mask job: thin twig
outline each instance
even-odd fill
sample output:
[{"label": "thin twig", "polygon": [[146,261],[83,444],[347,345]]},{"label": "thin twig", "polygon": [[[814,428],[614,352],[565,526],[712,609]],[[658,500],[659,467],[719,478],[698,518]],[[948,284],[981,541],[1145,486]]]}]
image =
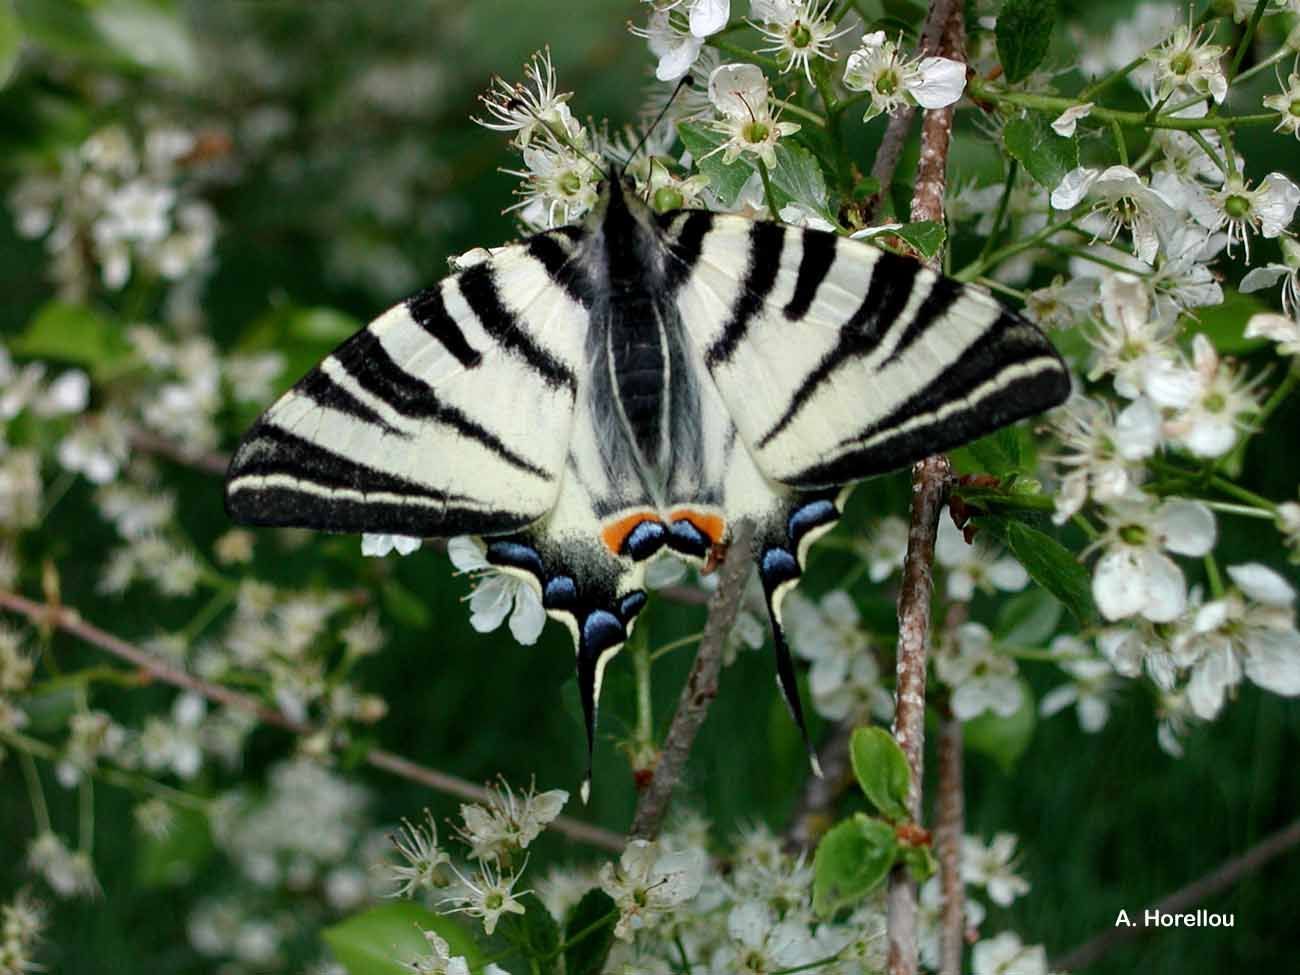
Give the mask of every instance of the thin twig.
[{"label": "thin twig", "polygon": [[[926,665],[931,620],[932,568],[938,521],[946,499],[951,469],[946,457],[940,455],[920,461],[913,469],[913,492],[907,549],[898,601],[899,636],[897,650],[894,735],[907,758],[912,773],[907,802],[909,816],[919,823],[922,807]],[[921,151],[910,219],[943,221],[947,158],[953,121],[952,106],[926,112],[922,122]],[[904,869],[896,869],[891,876],[887,900],[888,967],[889,975],[916,975],[918,961],[917,886]],[[924,51],[964,62],[963,10],[961,0],[932,0],[923,35]],[[938,267],[938,254],[930,263]]]},{"label": "thin twig", "polygon": [[938,744],[938,773],[935,838],[940,869],[940,883],[942,898],[940,933],[940,975],[961,975],[965,927],[964,888],[961,872],[961,850],[964,828],[962,724],[959,719],[947,714],[941,720]]},{"label": "thin twig", "polygon": [[910,106],[906,106],[890,117],[888,124],[872,166],[871,175],[877,185],[877,190],[862,203],[860,211],[864,224],[870,226],[876,221],[882,200],[892,184],[897,167],[911,130],[915,109]]},{"label": "thin twig", "polygon": [[1229,888],[1276,857],[1300,845],[1300,818],[1289,825],[1267,837],[1241,855],[1229,859],[1213,870],[1169,895],[1142,912],[1141,921],[1135,920],[1133,928],[1117,924],[1071,950],[1063,958],[1051,960],[1049,967],[1052,971],[1073,971],[1087,968],[1114,948],[1147,932],[1146,915],[1148,910],[1163,913],[1181,912]]},{"label": "thin twig", "polygon": [[[300,735],[311,734],[318,729],[307,723],[296,721],[252,696],[196,677],[162,660],[145,650],[83,620],[75,610],[39,603],[10,592],[0,591],[0,607],[25,616],[35,624],[60,629],[135,666],[152,678],[196,693],[214,702],[252,714],[262,723]],[[370,749],[364,758],[367,764],[396,776],[469,801],[484,802],[491,798],[489,790],[464,779],[419,764],[384,749]],[[615,852],[623,849],[624,839],[614,832],[561,815],[550,825],[557,831],[577,841]]]},{"label": "thin twig", "polygon": [[732,629],[742,601],[751,562],[753,525],[743,521],[737,527],[719,574],[719,584],[709,603],[708,617],[694,663],[686,681],[651,779],[639,797],[630,833],[633,838],[654,839],[667,813],[675,789],[680,779],[696,735],[716,694],[725,641]]}]

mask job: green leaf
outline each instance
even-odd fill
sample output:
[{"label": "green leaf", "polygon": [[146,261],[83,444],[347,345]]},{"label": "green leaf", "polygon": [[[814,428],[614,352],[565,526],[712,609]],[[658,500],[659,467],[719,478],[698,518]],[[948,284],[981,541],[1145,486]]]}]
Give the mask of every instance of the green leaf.
[{"label": "green leaf", "polygon": [[943,245],[946,239],[946,227],[942,222],[926,220],[904,224],[890,232],[902,239],[925,258],[932,258]]},{"label": "green leaf", "polygon": [[1047,53],[1056,17],[1056,0],[1005,0],[997,18],[996,41],[999,56],[1007,82],[1014,84],[1025,79],[1043,60]]},{"label": "green leaf", "polygon": [[116,49],[142,68],[184,77],[197,77],[199,60],[190,37],[181,20],[178,5],[164,5],[136,0],[106,0],[93,6],[91,18],[98,30]]},{"label": "green leaf", "polygon": [[1254,314],[1273,310],[1255,294],[1243,294],[1231,288],[1224,288],[1224,302],[1216,306],[1196,308],[1194,317],[1190,314],[1183,315],[1178,321],[1188,334],[1202,333],[1208,337],[1219,352],[1230,355],[1240,355],[1254,351],[1268,344],[1268,340],[1263,338],[1247,339],[1243,334],[1246,325]]},{"label": "green leaf", "polygon": [[1058,632],[1058,628],[1063,609],[1061,602],[1041,588],[1032,588],[1008,598],[1000,605],[995,632],[999,642],[1013,646],[1032,648],[1046,646],[1051,637]]},{"label": "green leaf", "polygon": [[705,175],[724,206],[732,206],[744,185],[755,170],[739,159],[729,164],[723,162],[721,152],[711,155],[724,141],[721,134],[712,129],[696,123],[683,122],[678,124],[678,133],[684,146],[691,154],[699,171]]},{"label": "green leaf", "polygon": [[432,930],[448,942],[452,956],[464,956],[472,970],[477,970],[484,962],[477,946],[467,931],[453,920],[411,902],[392,902],[371,908],[324,929],[322,935],[338,963],[344,967],[349,975],[409,975],[410,969],[401,963],[429,953],[429,947],[421,931]]},{"label": "green leaf", "polygon": [[565,926],[565,942],[569,945],[564,954],[566,975],[600,975],[604,970],[605,963],[614,941],[613,921],[587,934],[575,942],[576,937],[616,912],[615,902],[600,888],[593,888],[587,892],[569,913]]},{"label": "green leaf", "polygon": [[136,845],[136,880],[142,887],[151,888],[182,885],[191,882],[200,872],[215,851],[206,816],[194,810],[174,809],[174,819],[167,833],[161,837],[143,836]]},{"label": "green leaf", "polygon": [[938,865],[930,846],[926,845],[915,846],[903,844],[899,848],[898,860],[905,865],[914,882],[922,884],[937,872]]},{"label": "green leaf", "polygon": [[1031,112],[1024,116],[1009,121],[1004,128],[1004,141],[1007,151],[1021,164],[1034,180],[1050,191],[1056,188],[1067,173],[1079,166],[1078,142],[1075,137],[1062,137],[1053,130],[1048,120],[1041,113]]},{"label": "green leaf", "polygon": [[814,155],[798,145],[782,143],[776,146],[776,165],[771,171],[770,177],[775,197],[779,205],[793,202],[833,222],[833,217],[828,210],[828,192],[823,172]]},{"label": "green leaf", "polygon": [[852,195],[853,199],[859,201],[865,200],[879,193],[881,189],[881,185],[878,179],[872,176],[862,176],[852,190]]},{"label": "green leaf", "polygon": [[1051,536],[1020,521],[998,518],[986,517],[979,519],[979,524],[1001,538],[1032,579],[1062,602],[1081,624],[1089,624],[1095,616],[1089,573],[1072,552]]},{"label": "green leaf", "polygon": [[1005,773],[1010,773],[1032,739],[1036,723],[1036,703],[1031,687],[1022,679],[1017,679],[1021,692],[1021,706],[1015,713],[1007,717],[987,712],[963,724],[963,739],[966,746],[976,752],[987,755],[995,761]]},{"label": "green leaf", "polygon": [[1010,443],[1000,435],[1003,431],[984,437],[970,443],[966,447],[982,471],[1001,477],[1020,472],[1018,441]]},{"label": "green leaf", "polygon": [[926,6],[916,0],[882,0],[881,6],[886,15],[911,24],[919,23],[926,13]]},{"label": "green leaf", "polygon": [[814,855],[814,910],[820,917],[828,917],[841,908],[853,905],[885,881],[899,851],[894,829],[887,823],[859,813],[838,824],[823,836]]},{"label": "green leaf", "polygon": [[851,763],[858,783],[869,800],[882,815],[894,822],[909,819],[906,803],[910,780],[910,769],[905,754],[892,735],[883,728],[870,726],[856,728],[851,735]]},{"label": "green leaf", "polygon": [[131,355],[131,349],[111,322],[86,306],[69,302],[51,301],[41,307],[22,334],[9,347],[16,355],[58,360],[84,366],[94,373],[104,373]]},{"label": "green leaf", "polygon": [[13,4],[12,0],[0,0],[0,87],[4,86],[11,77],[16,66],[21,52],[23,39],[22,28]]},{"label": "green leaf", "polygon": [[521,934],[525,951],[533,965],[533,970],[541,975],[547,975],[556,971],[561,938],[559,925],[538,898],[534,897],[527,907],[525,914],[514,919]]}]

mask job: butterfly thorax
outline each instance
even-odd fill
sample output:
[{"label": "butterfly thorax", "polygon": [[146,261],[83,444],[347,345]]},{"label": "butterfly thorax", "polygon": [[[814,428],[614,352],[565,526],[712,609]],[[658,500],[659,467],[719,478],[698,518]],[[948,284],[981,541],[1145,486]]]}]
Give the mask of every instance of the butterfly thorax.
[{"label": "butterfly thorax", "polygon": [[686,364],[680,319],[667,297],[664,270],[665,248],[653,213],[612,176],[606,194],[588,224],[591,234],[584,260],[600,298],[593,310],[586,351],[590,370],[589,403],[600,432],[603,457],[610,482],[621,487],[619,503],[641,503],[662,509],[670,503],[674,462],[689,445],[676,442],[685,431],[673,416],[695,407],[691,374]]}]

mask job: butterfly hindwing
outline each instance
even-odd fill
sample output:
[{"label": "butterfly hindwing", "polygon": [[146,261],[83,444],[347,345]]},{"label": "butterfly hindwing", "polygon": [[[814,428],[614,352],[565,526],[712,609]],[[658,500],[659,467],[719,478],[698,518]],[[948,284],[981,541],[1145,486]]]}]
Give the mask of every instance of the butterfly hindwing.
[{"label": "butterfly hindwing", "polygon": [[[535,248],[526,243],[502,248],[492,256],[389,310],[338,348],[262,416],[235,453],[227,478],[227,510],[244,523],[298,526],[340,532],[384,532],[421,536],[514,531],[544,516],[555,504],[568,447],[579,380],[585,308],[566,291],[557,287]],[[571,234],[546,234],[545,253],[562,258],[575,245]]]},{"label": "butterfly hindwing", "polygon": [[831,233],[714,215],[701,238],[688,280],[676,295],[681,317],[726,405],[730,417],[763,473],[784,484],[808,489],[839,485],[891,470],[971,440],[1061,402],[1069,392],[1068,374],[1057,353],[1038,329],[979,289],[945,278],[913,260]]}]

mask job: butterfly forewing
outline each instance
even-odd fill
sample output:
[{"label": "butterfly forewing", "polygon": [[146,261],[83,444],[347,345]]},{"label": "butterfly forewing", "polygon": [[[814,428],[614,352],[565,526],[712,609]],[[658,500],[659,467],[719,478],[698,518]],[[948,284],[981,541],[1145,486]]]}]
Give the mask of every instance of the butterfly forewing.
[{"label": "butterfly forewing", "polygon": [[[344,532],[390,532],[418,536],[510,532],[544,517],[556,504],[570,438],[586,310],[563,290],[555,287],[546,267],[523,246],[511,246],[388,311],[345,343],[265,413],[244,439],[229,468],[226,498],[231,517],[246,523],[288,525]],[[557,247],[571,248],[569,237],[555,234]]]},{"label": "butterfly forewing", "polygon": [[737,429],[762,472],[776,481],[803,489],[839,485],[888,471],[973,439],[1060,402],[1069,392],[1068,374],[1052,346],[1038,330],[979,289],[946,279],[910,259],[822,231],[776,227],[733,216],[716,216],[704,240],[692,276],[677,298],[680,312]]}]

